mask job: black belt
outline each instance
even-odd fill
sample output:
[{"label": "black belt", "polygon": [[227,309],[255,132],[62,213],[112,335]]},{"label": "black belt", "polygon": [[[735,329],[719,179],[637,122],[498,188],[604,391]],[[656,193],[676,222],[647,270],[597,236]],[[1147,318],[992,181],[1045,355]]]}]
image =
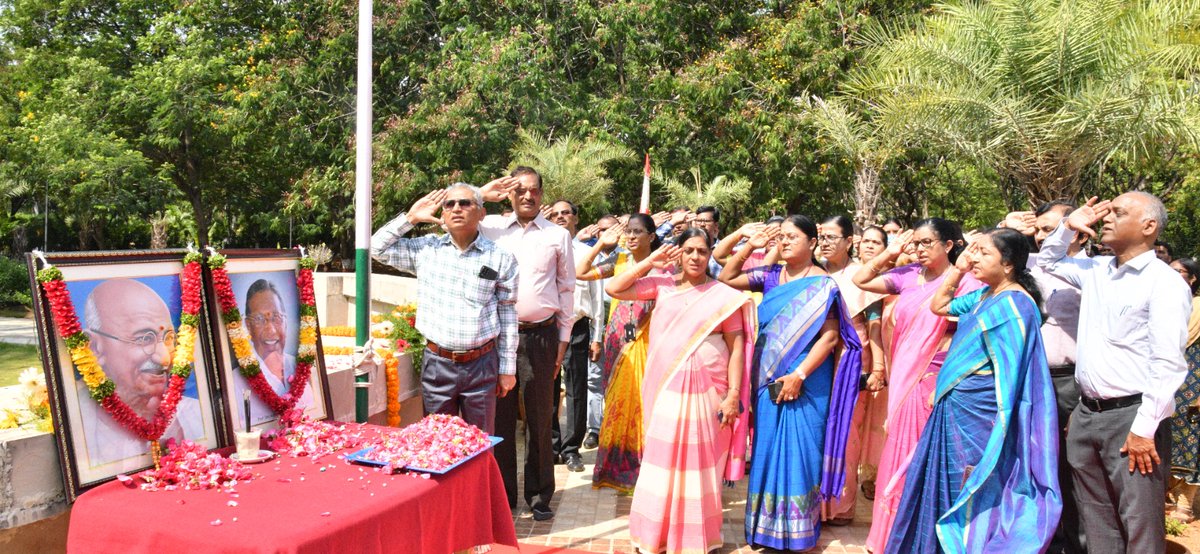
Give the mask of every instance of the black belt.
[{"label": "black belt", "polygon": [[1073,376],[1075,373],[1076,364],[1064,364],[1066,365],[1050,366],[1049,368],[1049,372],[1052,377],[1058,377]]},{"label": "black belt", "polygon": [[519,322],[519,331],[538,329],[551,326],[555,324],[556,320],[555,316],[551,316],[539,322]]},{"label": "black belt", "polygon": [[1080,395],[1080,403],[1094,412],[1101,412],[1141,404],[1142,396],[1141,392],[1128,396],[1104,399],[1095,399]]}]

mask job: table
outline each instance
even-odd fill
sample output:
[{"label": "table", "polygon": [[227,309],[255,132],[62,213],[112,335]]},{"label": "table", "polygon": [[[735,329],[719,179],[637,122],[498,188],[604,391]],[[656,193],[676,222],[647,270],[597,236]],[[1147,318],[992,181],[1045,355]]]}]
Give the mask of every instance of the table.
[{"label": "table", "polygon": [[387,474],[365,466],[351,465],[331,454],[318,459],[283,457],[250,467],[261,477],[236,486],[234,494],[219,490],[147,492],[114,480],[80,495],[71,511],[67,552],[113,552],[123,554],[142,552],[344,552],[351,553],[390,552],[444,554],[482,544],[518,545],[501,475],[490,451],[472,459],[445,475]]}]

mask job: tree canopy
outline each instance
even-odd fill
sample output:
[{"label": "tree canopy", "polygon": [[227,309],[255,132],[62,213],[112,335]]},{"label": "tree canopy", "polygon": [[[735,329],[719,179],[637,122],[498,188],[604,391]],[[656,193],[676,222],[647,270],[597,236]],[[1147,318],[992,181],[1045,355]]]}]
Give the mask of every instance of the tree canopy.
[{"label": "tree canopy", "polygon": [[[937,6],[921,1],[546,1],[399,0],[374,6],[375,224],[381,224],[427,191],[460,180],[482,185],[522,159],[561,166],[547,184],[578,195],[588,214],[637,209],[644,154],[649,152],[656,170],[695,191],[695,183],[724,188],[717,175],[745,188],[728,219],[761,218],[773,213],[850,214],[863,202],[855,184],[877,148],[847,150],[821,129],[804,98],[821,98],[876,130],[890,121],[880,88],[866,87],[861,69],[885,55],[889,45],[934,28],[953,10],[984,10],[975,4]],[[348,258],[353,242],[354,93],[357,3],[349,0],[244,0],[10,0],[0,8],[0,227],[8,254],[44,244],[56,250],[184,245],[189,240],[246,247],[328,242],[337,257]],[[876,173],[877,214],[912,220],[922,215],[948,216],[973,226],[997,221],[1007,209],[1029,206],[1006,166],[928,137],[902,143]],[[1083,164],[1082,193],[1136,185],[1171,197],[1174,214],[1188,211],[1174,199],[1200,196],[1192,148],[1146,156],[1124,147],[1099,151],[1106,164]],[[1180,50],[1158,82],[1184,83],[1188,50]],[[654,181],[653,210],[671,208],[665,179]],[[1111,133],[1102,120],[1080,118],[1061,127]],[[1071,33],[1080,53],[1095,38],[1111,49],[1112,39]],[[1194,102],[1191,89],[1177,88],[1177,102]],[[1099,106],[1102,88],[1079,97]],[[1183,42],[1190,21],[1174,26]]]}]

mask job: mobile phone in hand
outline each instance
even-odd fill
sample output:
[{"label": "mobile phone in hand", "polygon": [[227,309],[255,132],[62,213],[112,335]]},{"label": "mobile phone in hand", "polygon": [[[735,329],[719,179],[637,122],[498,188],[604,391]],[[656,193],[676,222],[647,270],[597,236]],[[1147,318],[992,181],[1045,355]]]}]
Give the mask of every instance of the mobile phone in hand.
[{"label": "mobile phone in hand", "polygon": [[771,400],[777,402],[778,397],[782,392],[784,385],[782,381],[776,380],[768,384],[768,389]]}]

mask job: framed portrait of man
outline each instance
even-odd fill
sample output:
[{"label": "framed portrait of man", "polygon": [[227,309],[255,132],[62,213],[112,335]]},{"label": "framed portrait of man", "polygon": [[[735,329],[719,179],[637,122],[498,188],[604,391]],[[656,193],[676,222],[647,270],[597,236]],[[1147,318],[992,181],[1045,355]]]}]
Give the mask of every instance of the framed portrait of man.
[{"label": "framed portrait of man", "polygon": [[[166,393],[173,366],[184,301],[182,283],[184,250],[147,253],[68,253],[47,255],[46,260],[61,271],[72,311],[104,376],[113,383],[115,396],[141,419],[152,422]],[[52,316],[52,307],[36,281],[36,259],[29,257],[37,328],[66,487],[72,501],[83,490],[124,474],[152,466],[150,441],[142,439],[93,397]],[[213,384],[210,379],[204,309],[200,309],[193,359],[194,369],[186,380],[175,413],[158,442],[189,440],[210,449],[221,445]],[[197,282],[202,307],[204,288]]]},{"label": "framed portrait of man", "polygon": [[[302,320],[300,294],[298,283],[299,256],[296,250],[228,250],[221,253],[227,257],[225,268],[241,320],[241,324],[248,337],[250,360],[256,362],[271,392],[281,398],[288,396],[295,397],[293,386],[300,356]],[[226,324],[214,325],[218,371],[223,387],[230,431],[239,430],[246,425],[245,399],[249,390],[250,425],[255,429],[272,429],[277,427],[280,415],[258,393],[242,373],[236,350]],[[315,357],[309,369],[309,378],[294,405],[313,420],[327,419],[332,412],[319,336],[314,322]],[[213,302],[213,321],[221,321],[221,309]]]}]

